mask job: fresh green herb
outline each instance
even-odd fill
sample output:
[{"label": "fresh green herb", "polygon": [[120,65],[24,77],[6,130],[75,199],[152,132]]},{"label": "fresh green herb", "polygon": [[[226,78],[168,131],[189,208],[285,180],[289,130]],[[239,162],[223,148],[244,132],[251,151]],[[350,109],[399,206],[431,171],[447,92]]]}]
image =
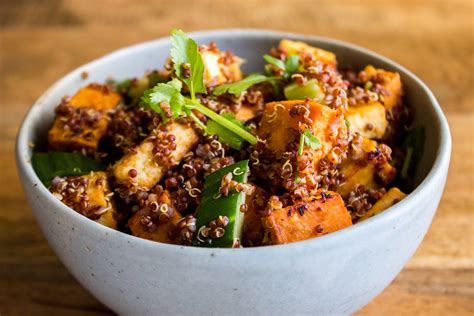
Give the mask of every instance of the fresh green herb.
[{"label": "fresh green herb", "polygon": [[400,175],[401,179],[407,179],[409,171],[413,169],[420,160],[423,153],[424,146],[425,140],[425,130],[422,126],[414,129],[408,134],[403,143],[402,146],[406,151],[405,159],[404,159]]},{"label": "fresh green herb", "polygon": [[285,61],[276,58],[269,55],[264,55],[263,58],[270,64],[284,71],[283,76],[284,79],[288,79],[298,70],[299,62],[299,56],[297,55],[291,55],[287,56]]},{"label": "fresh green herb", "polygon": [[46,153],[34,153],[32,157],[32,165],[37,175],[45,186],[49,186],[53,178],[57,176],[63,177],[64,176],[71,176],[88,174],[92,171],[97,171],[104,170],[106,167],[95,160],[76,153],[58,152],[50,152]]},{"label": "fresh green herb", "polygon": [[[236,135],[235,143],[244,140],[252,144],[257,144],[257,138],[234,121],[216,113],[203,105],[195,97],[195,93],[202,92],[204,66],[201,67],[202,60],[197,49],[197,44],[180,30],[172,30],[172,57],[175,64],[175,70],[180,79],[187,84],[192,98],[185,97],[181,91],[182,85],[178,79],[174,79],[166,83],[160,83],[151,89],[147,90],[142,97],[142,105],[155,111],[160,114],[164,122],[173,119],[184,116],[189,116],[208,133],[207,128],[191,111],[195,110],[205,115],[222,128],[213,130],[221,131],[225,129],[229,131],[224,135],[216,134],[227,139],[232,134]],[[191,71],[189,78],[185,78],[184,74],[176,64],[186,64]],[[200,56],[198,57],[193,53],[195,52]]]},{"label": "fresh green herb", "polygon": [[313,150],[319,149],[321,147],[321,143],[317,137],[313,135],[310,129],[306,129],[303,133],[300,134],[300,138],[298,151],[298,155],[302,156],[304,147],[306,145],[310,146]]},{"label": "fresh green herb", "polygon": [[204,65],[201,55],[199,53],[198,46],[196,42],[188,37],[182,30],[176,29],[171,30],[171,41],[172,45],[171,52],[171,57],[174,64],[174,69],[178,77],[188,86],[192,99],[195,100],[195,93],[204,93],[207,91],[203,81]]},{"label": "fresh green herb", "polygon": [[[321,147],[321,143],[317,137],[313,135],[310,129],[306,129],[303,133],[300,134],[299,144],[298,151],[298,156],[300,156],[303,154],[304,146],[307,145],[314,150],[318,149]],[[299,171],[298,168],[296,174],[295,179],[295,183],[297,183],[301,182],[301,178],[299,176]]]},{"label": "fresh green herb", "polygon": [[[145,92],[141,100],[145,107],[151,108],[151,109],[160,114],[164,122],[167,122],[169,119],[187,115],[189,111],[185,107],[185,98],[181,93],[182,83],[176,78],[166,83],[159,83],[154,87],[146,91]],[[165,108],[165,104],[170,106],[170,112]]]},{"label": "fresh green herb", "polygon": [[267,81],[272,80],[272,79],[266,76],[259,74],[252,74],[237,82],[226,84],[221,85],[215,88],[213,92],[214,95],[220,95],[224,93],[229,93],[235,95],[240,95],[244,91],[256,84]]},{"label": "fresh green herb", "polygon": [[298,55],[288,55],[285,61],[285,69],[286,73],[290,76],[296,72],[297,72],[299,65],[299,61],[300,59]]},{"label": "fresh green herb", "polygon": [[[207,133],[212,134],[219,135],[219,140],[230,145],[233,149],[240,150],[243,144],[243,139],[231,131],[223,127],[215,122],[211,120],[207,125]],[[248,131],[246,127],[243,122],[236,119],[234,113],[221,113],[221,117],[222,116],[242,128]]]},{"label": "fresh green herb", "polygon": [[282,70],[286,70],[285,67],[285,62],[272,56],[268,55],[264,55],[263,57],[265,61],[269,62],[268,63],[273,65]]}]

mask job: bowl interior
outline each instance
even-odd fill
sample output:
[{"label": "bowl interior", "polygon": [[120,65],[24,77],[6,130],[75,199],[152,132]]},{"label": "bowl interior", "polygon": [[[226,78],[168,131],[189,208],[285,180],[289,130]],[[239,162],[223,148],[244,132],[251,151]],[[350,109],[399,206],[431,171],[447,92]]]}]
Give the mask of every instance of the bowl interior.
[{"label": "bowl interior", "polygon": [[[408,71],[392,61],[360,47],[334,40],[277,32],[272,32],[256,30],[222,30],[189,34],[199,43],[204,44],[214,40],[221,49],[234,51],[239,56],[247,60],[242,69],[247,73],[262,72],[263,61],[261,56],[267,53],[271,47],[275,47],[281,38],[287,38],[304,41],[312,45],[334,52],[337,57],[339,65],[350,65],[360,69],[368,64],[390,70],[398,71],[401,75],[404,86],[406,101],[414,109],[415,125],[425,127],[426,137],[423,156],[418,165],[415,177],[416,186],[423,181],[431,170],[440,152],[441,143],[446,135],[447,126],[443,116],[431,93],[421,81]],[[28,143],[32,142],[39,148],[45,142],[47,131],[51,126],[54,115],[54,109],[59,103],[62,97],[73,94],[79,88],[91,82],[103,82],[110,78],[119,79],[141,76],[147,70],[162,68],[169,55],[170,44],[166,38],[133,46],[119,50],[74,70],[54,84],[33,106],[27,115],[18,136],[17,152],[20,163],[24,163],[30,174],[34,173],[29,163],[32,151]],[[82,79],[81,74],[85,70],[89,75],[87,80]]]}]

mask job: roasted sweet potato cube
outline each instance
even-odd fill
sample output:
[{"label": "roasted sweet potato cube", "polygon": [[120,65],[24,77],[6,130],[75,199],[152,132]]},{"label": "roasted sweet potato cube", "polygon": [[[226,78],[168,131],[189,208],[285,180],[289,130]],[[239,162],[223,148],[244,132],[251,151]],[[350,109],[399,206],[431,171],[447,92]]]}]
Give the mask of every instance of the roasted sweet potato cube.
[{"label": "roasted sweet potato cube", "polygon": [[173,213],[167,222],[160,221],[156,214],[151,211],[150,204],[146,204],[131,217],[128,223],[130,229],[133,235],[142,238],[159,242],[175,244],[179,243],[180,239],[176,233],[177,225],[183,218],[179,212],[174,208],[171,202],[170,196],[168,191],[164,191],[159,197],[157,202],[159,208],[164,204],[168,210],[169,207],[168,213]]},{"label": "roasted sweet potato cube", "polygon": [[303,42],[299,41],[294,41],[286,39],[282,39],[279,44],[279,48],[288,53],[289,54],[298,54],[302,59],[307,54],[314,56],[318,60],[324,63],[334,66],[336,65],[336,56],[334,53],[318,48],[309,45]]},{"label": "roasted sweet potato cube", "polygon": [[346,197],[359,186],[361,185],[368,189],[377,189],[393,181],[396,174],[396,169],[388,162],[381,164],[377,163],[376,159],[368,159],[369,155],[379,152],[379,145],[376,141],[365,138],[363,138],[361,146],[361,156],[359,157],[350,156],[347,160],[342,163],[340,172],[344,177],[344,182],[338,187],[337,191],[341,196]]},{"label": "roasted sweet potato cube", "polygon": [[90,174],[82,176],[72,176],[54,179],[50,189],[54,196],[73,209],[77,212],[95,221],[111,228],[116,228],[117,223],[115,207],[112,198],[113,192],[111,192],[105,172],[91,172]]},{"label": "roasted sweet potato cube", "polygon": [[82,88],[70,99],[69,104],[77,108],[90,108],[101,111],[110,110],[116,107],[120,101],[121,98],[120,95],[112,91],[106,86],[101,85],[97,84],[91,84],[83,88]]},{"label": "roasted sweet potato cube", "polygon": [[383,195],[381,199],[376,202],[373,206],[359,221],[362,221],[367,219],[383,211],[392,206],[406,197],[406,194],[405,194],[397,188],[393,186],[388,192]]},{"label": "roasted sweet potato cube", "polygon": [[97,148],[99,140],[105,135],[109,120],[107,112],[117,106],[120,101],[120,97],[117,93],[110,91],[107,87],[96,84],[92,84],[81,89],[70,99],[64,99],[62,103],[56,108],[56,117],[52,127],[48,135],[48,141],[51,148],[57,150],[79,150],[84,149],[91,152]]},{"label": "roasted sweet potato cube", "polygon": [[207,87],[214,87],[218,85],[237,81],[241,80],[243,76],[240,67],[243,61],[243,60],[235,56],[228,52],[221,52],[215,45],[207,46],[200,46],[200,53],[205,66],[204,77],[204,82]]},{"label": "roasted sweet potato cube", "polygon": [[259,213],[264,210],[266,205],[263,202],[260,206],[258,202],[265,200],[261,198],[266,194],[260,187],[256,186],[256,188],[250,196],[246,196],[246,209],[242,233],[243,235],[242,239],[244,247],[247,246],[260,246],[262,242],[264,236],[264,232],[262,222]]},{"label": "roasted sweet potato cube", "polygon": [[362,136],[371,139],[381,139],[384,135],[388,125],[385,109],[383,105],[377,102],[373,102],[373,103],[357,105],[349,108],[344,117],[348,120],[349,124],[348,128],[351,133],[358,133]]},{"label": "roasted sweet potato cube", "polygon": [[113,174],[118,185],[125,190],[119,190],[123,193],[134,193],[138,191],[148,191],[160,180],[165,172],[172,167],[176,166],[181,160],[198,142],[198,136],[192,127],[175,122],[171,122],[158,128],[138,146],[130,151],[113,165]]},{"label": "roasted sweet potato cube", "polygon": [[380,83],[384,89],[384,92],[379,94],[381,97],[381,101],[384,105],[387,110],[390,110],[397,105],[400,101],[403,94],[401,81],[399,73],[387,71],[382,69],[377,69],[369,64],[364,70],[365,73],[369,80],[373,81],[375,83]]},{"label": "roasted sweet potato cube", "polygon": [[281,209],[273,211],[270,216],[261,218],[266,235],[266,244],[281,244],[305,240],[327,234],[344,228],[352,225],[351,217],[345,206],[343,201],[340,195],[334,192],[327,192],[319,191],[317,196],[307,201],[303,202]]},{"label": "roasted sweet potato cube", "polygon": [[291,116],[290,111],[295,107],[308,106],[309,110],[308,116],[313,122],[310,128],[313,135],[317,137],[321,144],[320,148],[313,150],[306,146],[305,151],[312,151],[312,162],[315,167],[321,158],[325,157],[334,145],[338,144],[340,140],[347,138],[347,127],[344,121],[343,116],[340,112],[329,107],[320,104],[315,101],[289,100],[291,101],[285,101],[271,102],[266,105],[258,132],[259,136],[267,141],[267,146],[277,154],[277,156],[285,152],[289,143],[293,142],[291,130],[298,130],[299,123],[304,121],[304,115]]},{"label": "roasted sweet potato cube", "polygon": [[61,105],[62,107],[67,106],[72,110],[66,114],[58,114],[48,135],[48,140],[50,148],[56,150],[79,150],[84,149],[90,152],[95,150],[97,148],[99,140],[105,135],[108,124],[108,118],[106,114],[100,111],[94,109],[84,108],[72,108],[66,105]]}]

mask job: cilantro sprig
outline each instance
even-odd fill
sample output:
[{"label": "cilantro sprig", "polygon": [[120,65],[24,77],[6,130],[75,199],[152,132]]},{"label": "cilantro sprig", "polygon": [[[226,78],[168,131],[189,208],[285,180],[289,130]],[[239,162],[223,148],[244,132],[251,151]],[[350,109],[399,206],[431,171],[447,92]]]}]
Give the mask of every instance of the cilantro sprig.
[{"label": "cilantro sprig", "polygon": [[[204,64],[198,49],[198,45],[181,30],[173,29],[171,33],[171,55],[174,65],[174,69],[177,77],[166,83],[159,83],[151,89],[147,90],[142,97],[142,105],[155,111],[160,114],[164,122],[180,117],[187,116],[192,118],[206,132],[210,132],[207,127],[197,118],[193,111],[197,111],[210,118],[211,127],[214,123],[221,128],[211,128],[212,131],[222,138],[228,139],[231,134],[237,143],[245,140],[252,144],[257,144],[257,138],[239,124],[225,116],[221,115],[202,105],[196,97],[196,93],[205,93],[206,89],[203,81],[204,71]],[[190,93],[190,98],[183,95],[182,90],[182,81],[186,84]],[[228,133],[222,133],[225,129]]]},{"label": "cilantro sprig", "polygon": [[283,77],[284,79],[288,79],[296,72],[297,72],[299,65],[299,61],[300,59],[298,55],[288,55],[284,61],[281,60],[269,55],[264,55],[263,58],[270,64],[274,66],[283,71]]},{"label": "cilantro sprig", "polygon": [[298,150],[298,154],[300,157],[303,153],[304,147],[306,145],[310,147],[311,149],[315,150],[320,148],[321,144],[318,138],[312,134],[311,130],[310,129],[306,129],[303,133],[300,134],[299,146]]},{"label": "cilantro sprig", "polygon": [[[310,129],[305,129],[300,135],[298,151],[298,156],[302,156],[305,145],[309,146],[311,149],[316,150],[320,148],[321,147],[321,143],[318,138],[314,135]],[[302,180],[299,176],[299,169],[296,174],[295,181],[295,183],[298,183]]]},{"label": "cilantro sprig", "polygon": [[235,95],[240,95],[244,91],[256,84],[271,80],[272,79],[264,75],[258,74],[252,74],[239,81],[233,83],[220,85],[214,89],[213,94],[216,95],[220,95],[225,93],[229,93]]}]

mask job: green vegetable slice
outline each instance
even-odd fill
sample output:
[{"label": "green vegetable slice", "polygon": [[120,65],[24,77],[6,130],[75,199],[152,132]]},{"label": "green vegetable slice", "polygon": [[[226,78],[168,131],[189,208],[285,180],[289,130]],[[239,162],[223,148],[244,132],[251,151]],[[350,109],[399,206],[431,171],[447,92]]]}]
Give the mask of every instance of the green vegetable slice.
[{"label": "green vegetable slice", "polygon": [[[242,183],[247,182],[248,170],[248,160],[244,160],[218,170],[211,174],[205,179],[204,188],[200,205],[197,212],[197,223],[198,232],[193,242],[193,246],[229,248],[233,246],[235,241],[241,238],[244,215],[240,210],[241,205],[245,203],[245,193],[232,190],[229,195],[224,197],[219,194],[222,179],[227,173],[232,173],[232,180]],[[224,227],[225,231],[224,235],[219,238],[204,237],[202,233],[210,221],[215,220],[220,216],[224,216],[228,218],[228,224]]]},{"label": "green vegetable slice", "polygon": [[319,103],[323,102],[325,96],[321,89],[317,80],[316,79],[312,79],[307,81],[304,85],[298,85],[297,83],[293,83],[289,85],[284,88],[284,93],[285,97],[289,100],[304,100],[305,98],[316,99]]},{"label": "green vegetable slice", "polygon": [[98,162],[92,159],[76,153],[58,152],[50,152],[46,153],[34,153],[32,157],[32,164],[36,173],[44,185],[48,187],[51,183],[52,179],[57,176],[61,177],[66,176],[82,175],[90,173],[92,171],[100,171],[105,169],[105,166]]}]

